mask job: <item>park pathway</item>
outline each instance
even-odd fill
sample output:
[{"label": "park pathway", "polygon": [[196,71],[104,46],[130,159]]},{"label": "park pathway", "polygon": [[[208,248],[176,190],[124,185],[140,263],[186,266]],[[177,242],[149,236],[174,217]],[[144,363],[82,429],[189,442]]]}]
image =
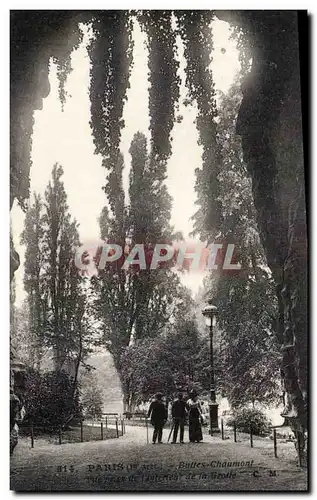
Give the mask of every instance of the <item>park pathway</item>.
[{"label": "park pathway", "polygon": [[263,455],[261,451],[244,444],[222,441],[220,437],[204,436],[204,442],[197,444],[172,445],[167,442],[169,429],[164,430],[162,445],[151,445],[151,428],[149,428],[149,444],[147,444],[147,428],[126,425],[126,434],[118,439],[59,445],[49,444],[39,444],[32,450],[29,443],[22,439],[17,447],[11,461],[11,489],[18,491],[175,491],[238,491],[259,490],[270,491],[307,490],[307,471],[280,459]]}]

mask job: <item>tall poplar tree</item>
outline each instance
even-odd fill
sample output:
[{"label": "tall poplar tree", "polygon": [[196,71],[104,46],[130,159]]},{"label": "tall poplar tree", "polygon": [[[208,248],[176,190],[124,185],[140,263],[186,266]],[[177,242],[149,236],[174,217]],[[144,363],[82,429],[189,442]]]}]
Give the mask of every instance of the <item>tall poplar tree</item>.
[{"label": "tall poplar tree", "polygon": [[55,370],[65,370],[77,380],[79,367],[91,350],[95,331],[91,327],[88,311],[88,296],[84,284],[84,280],[79,274],[74,261],[75,251],[80,245],[78,230],[78,223],[71,216],[67,202],[67,196],[62,179],[63,171],[62,167],[57,164],[52,169],[52,178],[47,187],[44,202],[39,196],[35,195],[33,204],[26,215],[25,226],[22,236],[22,241],[26,246],[26,258],[24,282],[27,293],[29,309],[30,327],[36,338],[39,349],[45,348],[51,353]]},{"label": "tall poplar tree", "polygon": [[[131,143],[130,152],[132,160],[129,182],[129,204],[125,203],[122,184],[123,160],[120,155],[115,171],[109,175],[105,190],[108,197],[109,207],[104,207],[100,219],[101,239],[118,244],[124,248],[127,243],[131,249],[136,244],[143,244],[146,251],[147,269],[131,266],[127,269],[122,268],[125,258],[121,258],[113,265],[107,265],[92,280],[93,288],[96,293],[95,310],[96,316],[102,322],[105,344],[112,355],[118,374],[122,374],[122,358],[125,348],[143,338],[155,337],[162,331],[173,311],[177,298],[180,293],[180,281],[176,273],[167,267],[150,271],[148,258],[156,243],[168,243],[179,237],[170,224],[171,198],[164,183],[166,175],[164,164],[159,161],[153,162],[147,150],[146,137],[140,133],[136,133]],[[129,407],[129,394],[125,394],[125,404]]]},{"label": "tall poplar tree", "polygon": [[44,241],[43,201],[40,195],[34,193],[34,199],[33,203],[28,210],[25,218],[24,229],[21,235],[21,244],[26,245],[24,271],[24,287],[27,294],[28,324],[28,328],[33,341],[35,353],[35,366],[40,370],[44,347],[44,327],[46,319],[46,306],[43,276],[45,262]]}]

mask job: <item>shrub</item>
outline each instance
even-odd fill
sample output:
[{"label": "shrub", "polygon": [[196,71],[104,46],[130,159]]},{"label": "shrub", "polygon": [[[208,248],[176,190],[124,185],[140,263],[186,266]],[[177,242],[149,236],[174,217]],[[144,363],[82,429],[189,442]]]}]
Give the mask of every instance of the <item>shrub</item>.
[{"label": "shrub", "polygon": [[65,372],[51,372],[41,373],[31,369],[27,373],[25,399],[24,403],[26,412],[24,422],[26,425],[31,423],[35,426],[40,426],[47,430],[55,428],[59,426],[63,427],[72,424],[78,423],[82,417],[81,407],[79,401],[79,395],[77,387],[74,394],[74,379]]},{"label": "shrub", "polygon": [[85,418],[101,419],[103,415],[103,402],[102,393],[100,389],[93,384],[89,387],[86,387],[83,392],[82,397],[82,402]]},{"label": "shrub", "polygon": [[267,435],[270,431],[269,427],[273,424],[271,422],[262,411],[255,409],[245,408],[241,408],[243,409],[236,410],[231,418],[227,422],[227,426],[232,427],[236,422],[236,429],[242,432],[250,433],[250,427],[252,424],[252,431],[254,435]]}]

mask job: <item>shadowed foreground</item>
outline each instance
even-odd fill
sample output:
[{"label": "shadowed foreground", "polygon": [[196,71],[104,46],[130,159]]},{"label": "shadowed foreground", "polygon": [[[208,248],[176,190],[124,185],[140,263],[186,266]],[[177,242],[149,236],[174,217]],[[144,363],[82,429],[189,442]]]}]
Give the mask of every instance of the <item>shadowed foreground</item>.
[{"label": "shadowed foreground", "polygon": [[277,491],[307,490],[307,471],[282,460],[264,456],[260,451],[245,444],[235,444],[231,441],[223,441],[218,437],[204,436],[204,442],[199,444],[171,445],[167,443],[168,431],[164,429],[163,445],[146,444],[146,428],[127,427],[127,434],[120,438],[105,441],[59,445],[38,444],[33,450],[24,440],[19,444],[11,461],[11,489],[18,491],[144,491],[152,490],[161,491],[181,490],[190,491],[252,490]]}]

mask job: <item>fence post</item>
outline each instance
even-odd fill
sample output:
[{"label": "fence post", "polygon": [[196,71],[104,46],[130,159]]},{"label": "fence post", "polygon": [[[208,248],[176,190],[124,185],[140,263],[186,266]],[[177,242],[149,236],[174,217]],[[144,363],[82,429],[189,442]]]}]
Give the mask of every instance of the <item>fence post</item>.
[{"label": "fence post", "polygon": [[124,435],[123,420],[122,418],[121,420],[121,427],[122,437]]},{"label": "fence post", "polygon": [[60,426],[59,428],[59,443],[61,446],[62,442],[62,430]]},{"label": "fence post", "polygon": [[149,442],[149,437],[148,424],[148,420],[146,417],[146,426],[147,440],[147,445]]},{"label": "fence post", "polygon": [[300,435],[301,434],[297,433],[297,439],[298,455],[299,463],[299,467],[302,467],[302,459],[301,450]]},{"label": "fence post", "polygon": [[103,422],[101,422],[101,440],[105,439],[104,438],[103,429]]},{"label": "fence post", "polygon": [[31,426],[31,448],[34,448],[34,434],[33,423]]},{"label": "fence post", "polygon": [[274,429],[273,432],[274,449],[274,454],[275,458],[279,458],[277,456],[277,440],[276,429]]},{"label": "fence post", "polygon": [[106,428],[107,430],[108,424],[107,415],[105,420]]},{"label": "fence post", "polygon": [[221,435],[223,441],[224,439],[224,430],[223,419],[221,419]]},{"label": "fence post", "polygon": [[81,441],[82,442],[84,441],[83,436],[83,421],[80,422],[80,427]]},{"label": "fence post", "polygon": [[252,422],[250,425],[250,446],[253,447],[253,441],[252,426]]},{"label": "fence post", "polygon": [[237,442],[236,427],[236,423],[235,420],[233,425],[234,435],[234,442]]},{"label": "fence post", "polygon": [[119,438],[119,433],[118,424],[118,420],[116,417],[116,430],[117,438]]}]

